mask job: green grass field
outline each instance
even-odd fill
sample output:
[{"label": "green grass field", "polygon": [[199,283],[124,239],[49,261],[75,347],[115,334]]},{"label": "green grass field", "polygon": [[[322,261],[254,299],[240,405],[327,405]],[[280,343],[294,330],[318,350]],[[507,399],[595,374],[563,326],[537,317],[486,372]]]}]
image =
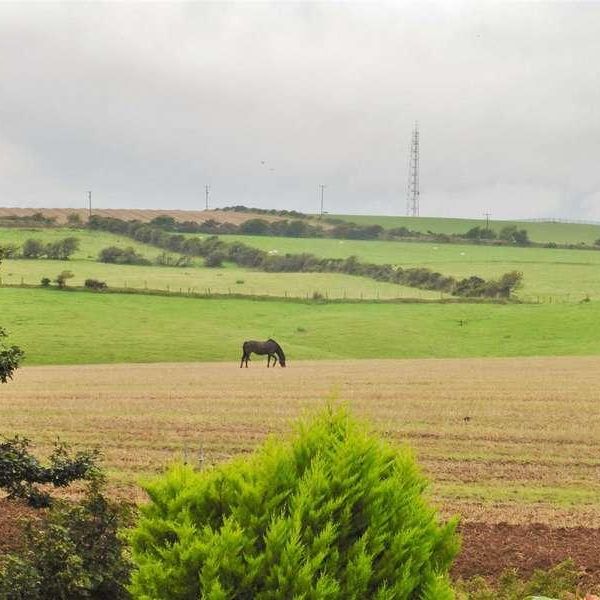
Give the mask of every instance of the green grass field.
[{"label": "green grass field", "polygon": [[[332,298],[437,298],[440,294],[350,276],[333,274],[272,274],[242,269],[229,265],[223,269],[204,269],[199,258],[190,268],[146,267],[99,264],[95,260],[99,251],[108,245],[133,246],[143,255],[152,259],[161,252],[158,248],[134,242],[130,239],[101,232],[58,229],[36,230],[0,229],[0,244],[13,243],[22,244],[29,236],[49,241],[73,234],[81,240],[81,250],[69,261],[6,261],[0,268],[0,280],[6,284],[37,284],[42,277],[54,278],[64,268],[75,273],[74,285],[81,285],[86,278],[104,279],[111,287],[149,288],[175,291],[193,289],[198,292],[257,294],[297,297],[311,296],[315,291]],[[600,300],[600,252],[595,251],[400,242],[366,241],[245,236],[222,236],[225,241],[238,241],[269,251],[275,251],[281,254],[310,252],[322,257],[341,258],[353,255],[366,262],[398,264],[403,267],[423,266],[457,278],[476,275],[486,278],[497,278],[507,271],[523,271],[524,283],[518,295],[522,300],[548,302],[578,302],[587,296]]]},{"label": "green grass field", "polygon": [[26,350],[28,364],[62,364],[116,362],[195,361],[239,360],[240,344],[245,339],[264,339],[271,337],[284,341],[291,361],[302,359],[513,356],[592,355],[600,353],[600,304],[527,305],[359,304],[317,304],[229,299],[203,299],[116,294],[102,294],[2,288],[0,292],[3,325],[10,330],[12,340]]},{"label": "green grass field", "polygon": [[[435,233],[456,234],[466,233],[470,229],[476,226],[485,227],[486,223],[484,219],[466,219],[422,217],[359,215],[329,215],[329,216],[364,225],[378,224],[387,229],[404,226],[412,230],[425,233],[430,230]],[[583,242],[590,245],[600,238],[600,225],[571,223],[518,221],[500,221],[490,220],[490,228],[498,232],[505,226],[514,225],[521,229],[526,229],[531,240],[535,242],[551,242],[570,244],[575,244]]]},{"label": "green grass field", "polygon": [[524,273],[524,285],[518,295],[526,299],[537,300],[538,296],[543,300],[550,296],[563,301],[579,301],[587,295],[594,298],[600,298],[600,251],[566,250],[539,248],[503,247],[468,245],[348,240],[289,238],[253,236],[223,236],[223,240],[240,241],[267,251],[276,251],[280,254],[310,252],[322,257],[341,258],[353,255],[366,262],[398,264],[403,267],[423,266],[448,275],[459,277],[476,275],[486,278],[496,278],[508,271],[516,270]]},{"label": "green grass field", "polygon": [[137,242],[129,238],[105,232],[85,229],[59,228],[12,228],[0,227],[0,245],[16,244],[21,247],[27,239],[35,239],[45,243],[53,242],[68,237],[77,237],[80,242],[80,249],[72,256],[72,260],[95,260],[102,249],[111,246],[117,246],[122,248],[131,246],[147,258],[152,259],[162,252],[160,249]]},{"label": "green grass field", "polygon": [[191,290],[201,293],[237,294],[300,297],[311,297],[315,291],[330,298],[379,298],[383,299],[404,298],[433,299],[441,297],[439,293],[386,283],[377,282],[371,279],[340,274],[265,273],[238,268],[234,265],[228,265],[222,269],[204,269],[202,259],[196,259],[193,265],[185,268],[104,264],[96,261],[99,251],[108,246],[133,247],[146,258],[153,259],[163,251],[157,248],[136,242],[125,237],[97,231],[61,229],[41,229],[37,230],[0,228],[0,245],[12,243],[21,246],[28,237],[38,239],[46,243],[72,235],[80,239],[80,249],[69,261],[39,260],[5,260],[0,266],[0,283],[11,285],[38,285],[43,276],[53,279],[63,270],[70,270],[75,276],[69,281],[69,285],[82,286],[87,277],[106,281],[109,287],[179,291]]}]

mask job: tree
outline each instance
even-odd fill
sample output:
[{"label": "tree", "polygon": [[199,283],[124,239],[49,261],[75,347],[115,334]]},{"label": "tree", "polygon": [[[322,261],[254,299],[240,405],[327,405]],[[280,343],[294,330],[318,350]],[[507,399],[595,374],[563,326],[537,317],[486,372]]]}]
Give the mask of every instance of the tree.
[{"label": "tree", "polygon": [[201,472],[180,464],[146,488],[152,502],[141,509],[141,518],[131,536],[134,567],[131,590],[134,599],[165,598],[172,600],[195,600],[199,598],[265,598],[390,599],[450,600],[453,596],[447,573],[459,546],[455,531],[456,521],[442,525],[422,494],[427,485],[408,449],[395,448],[352,420],[345,411],[330,411],[300,426],[297,435],[287,442],[270,441],[253,455]]},{"label": "tree", "polygon": [[74,278],[74,274],[70,271],[66,270],[64,271],[63,271],[56,277],[55,282],[58,286],[59,288],[63,289],[66,287],[66,283],[68,279]]},{"label": "tree", "polygon": [[24,353],[22,349],[15,345],[8,346],[4,341],[7,337],[6,331],[0,326],[0,383],[7,383],[9,379],[12,379],[14,372],[19,366],[24,356]]},{"label": "tree", "polygon": [[46,251],[46,246],[41,241],[34,239],[27,239],[24,244],[22,250],[22,254],[24,258],[29,259],[37,259],[44,255]]},{"label": "tree", "polygon": [[49,259],[60,260],[68,260],[73,253],[79,249],[79,239],[75,237],[68,237],[46,245],[46,254]]}]

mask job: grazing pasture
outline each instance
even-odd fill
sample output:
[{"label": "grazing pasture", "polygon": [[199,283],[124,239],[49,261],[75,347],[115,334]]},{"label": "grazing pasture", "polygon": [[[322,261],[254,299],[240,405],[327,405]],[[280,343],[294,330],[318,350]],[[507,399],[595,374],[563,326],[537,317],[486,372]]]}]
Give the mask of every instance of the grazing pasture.
[{"label": "grazing pasture", "polygon": [[353,255],[366,262],[395,264],[404,267],[426,267],[443,274],[458,277],[477,275],[486,279],[500,277],[503,273],[515,270],[524,273],[523,287],[516,296],[531,300],[547,300],[549,296],[561,301],[578,301],[587,296],[600,298],[600,251],[590,250],[567,250],[543,248],[508,247],[467,244],[440,244],[428,243],[267,237],[257,236],[222,236],[224,240],[239,241],[266,251],[276,251],[280,254],[309,252],[321,257],[344,258]]},{"label": "grazing pasture", "polygon": [[[541,243],[552,242],[563,244],[572,244],[585,243],[590,245],[600,238],[600,224],[550,222],[489,220],[489,228],[498,232],[504,227],[513,225],[521,229],[526,229],[532,241]],[[380,225],[386,229],[403,227],[424,233],[431,231],[435,233],[454,234],[462,234],[474,227],[486,227],[486,219],[470,219],[423,217],[361,215],[330,215],[344,220],[362,225]]]},{"label": "grazing pasture", "polygon": [[[99,445],[103,449],[113,492],[138,499],[140,478],[159,471],[169,462],[180,458],[205,466],[251,450],[270,433],[288,430],[291,420],[308,411],[318,410],[333,398],[346,403],[354,413],[368,418],[378,430],[395,441],[413,446],[427,475],[432,478],[431,495],[447,514],[456,512],[473,521],[526,523],[533,521],[559,525],[597,526],[600,518],[600,416],[597,391],[600,387],[600,358],[537,358],[438,360],[297,361],[287,349],[288,369],[266,369],[263,362],[241,370],[237,360],[213,364],[179,364],[24,367],[13,384],[2,389],[0,405],[0,434],[22,433],[40,443],[39,450],[44,452],[57,436],[81,446]],[[237,355],[239,348],[234,344],[230,353]]]},{"label": "grazing pasture", "polygon": [[371,358],[588,355],[600,354],[600,304],[594,301],[582,304],[501,305],[497,304],[335,303],[234,299],[207,299],[33,289],[0,288],[2,323],[9,329],[13,342],[25,348],[28,364],[48,364],[240,360],[239,345],[244,339],[275,339],[281,342],[289,360]]}]

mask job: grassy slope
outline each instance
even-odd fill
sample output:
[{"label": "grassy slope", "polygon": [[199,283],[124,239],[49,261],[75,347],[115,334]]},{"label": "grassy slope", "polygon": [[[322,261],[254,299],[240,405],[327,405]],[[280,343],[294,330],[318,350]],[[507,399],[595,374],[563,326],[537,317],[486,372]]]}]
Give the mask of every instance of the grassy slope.
[{"label": "grassy slope", "polygon": [[[514,221],[490,221],[490,228],[498,231],[508,225],[515,225],[528,231],[530,239],[536,242],[577,243],[583,242],[592,245],[596,239],[600,238],[600,225],[544,222]],[[378,224],[386,228],[400,227],[404,226],[412,230],[424,232],[431,231],[438,233],[464,233],[474,226],[486,226],[485,220],[477,219],[457,219],[449,218],[386,216],[364,215],[329,215],[360,224]]]},{"label": "grassy slope", "polygon": [[582,305],[385,305],[373,304],[351,305],[322,305],[242,300],[206,300],[125,295],[108,295],[48,290],[5,289],[0,289],[0,303],[3,309],[2,323],[10,329],[13,341],[23,346],[27,353],[29,364],[60,364],[117,362],[237,360],[241,342],[245,339],[273,337],[282,341],[292,360],[314,358],[379,358],[556,355],[587,355],[600,353],[600,306],[594,302]]},{"label": "grassy slope", "polygon": [[27,238],[36,238],[46,243],[72,235],[80,239],[80,250],[68,261],[28,260],[6,260],[0,267],[0,282],[7,284],[20,284],[37,285],[44,276],[53,280],[60,271],[71,270],[75,276],[69,284],[82,285],[86,278],[100,279],[112,287],[144,288],[176,291],[192,289],[204,293],[208,288],[213,293],[232,293],[302,297],[311,296],[316,291],[329,297],[370,298],[439,298],[439,293],[402,286],[377,282],[370,279],[337,274],[265,273],[237,268],[231,265],[224,269],[203,269],[201,258],[195,261],[194,266],[185,268],[149,266],[114,265],[95,262],[101,249],[111,245],[123,247],[132,246],[141,254],[151,259],[161,253],[160,249],[133,241],[125,237],[95,231],[60,229],[41,229],[37,230],[0,228],[0,244],[14,243],[21,245]]},{"label": "grassy slope", "polygon": [[343,258],[353,254],[368,262],[398,264],[404,267],[415,266],[425,266],[442,273],[461,277],[477,275],[487,278],[495,278],[508,271],[517,270],[524,273],[524,286],[521,293],[523,297],[536,297],[540,295],[562,296],[566,299],[578,300],[588,294],[592,297],[600,297],[600,279],[598,275],[600,264],[600,252],[579,250],[563,250],[539,248],[497,247],[466,245],[396,242],[285,238],[252,236],[223,236],[225,240],[236,240],[267,250],[276,250],[281,254],[288,252],[292,253],[311,252],[322,257]]}]

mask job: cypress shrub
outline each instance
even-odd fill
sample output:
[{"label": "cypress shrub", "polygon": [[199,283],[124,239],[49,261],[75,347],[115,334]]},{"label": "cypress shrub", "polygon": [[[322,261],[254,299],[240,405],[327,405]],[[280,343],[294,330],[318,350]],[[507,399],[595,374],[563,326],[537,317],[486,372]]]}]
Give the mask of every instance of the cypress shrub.
[{"label": "cypress shrub", "polygon": [[455,520],[443,526],[422,495],[426,484],[409,449],[399,449],[373,435],[342,411],[330,411],[300,426],[294,437],[287,442],[269,440],[254,454],[202,472],[181,464],[173,466],[167,473],[145,487],[151,502],[142,508],[137,527],[130,532],[134,570],[130,590],[138,600],[257,599],[401,599],[442,600],[455,598],[446,574],[458,549]]}]

